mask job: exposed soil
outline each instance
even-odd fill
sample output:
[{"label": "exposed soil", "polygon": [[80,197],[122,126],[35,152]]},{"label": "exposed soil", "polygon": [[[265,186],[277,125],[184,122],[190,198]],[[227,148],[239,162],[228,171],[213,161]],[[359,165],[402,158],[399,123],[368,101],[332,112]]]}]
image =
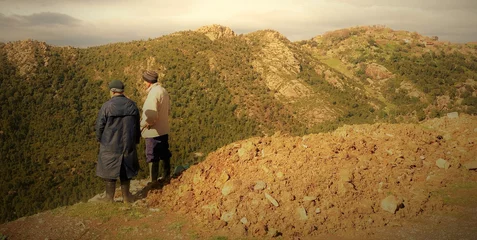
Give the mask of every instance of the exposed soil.
[{"label": "exposed soil", "polygon": [[443,198],[435,193],[446,186],[457,184],[476,183],[477,171],[467,169],[464,164],[477,160],[477,117],[461,116],[457,118],[446,117],[426,122],[420,125],[408,124],[397,125],[385,124],[345,126],[332,133],[312,135],[301,137],[274,136],[250,139],[226,146],[209,155],[205,161],[194,166],[162,189],[150,194],[147,199],[149,206],[160,206],[171,211],[187,214],[205,225],[219,230],[224,228],[230,236],[282,236],[286,238],[312,236],[351,230],[358,230],[397,225],[421,215],[447,209]]},{"label": "exposed soil", "polygon": [[0,233],[11,239],[217,239],[222,235],[230,239],[259,239],[276,237],[284,239],[318,239],[323,238],[346,239],[475,239],[477,222],[477,172],[471,164],[477,164],[477,116],[460,115],[435,119],[419,124],[385,124],[345,126],[332,133],[293,137],[279,135],[245,140],[224,147],[209,155],[205,161],[193,166],[165,185],[147,186],[144,180],[135,182],[133,187],[139,200],[131,206],[120,204],[83,203],[23,218],[0,226]]}]

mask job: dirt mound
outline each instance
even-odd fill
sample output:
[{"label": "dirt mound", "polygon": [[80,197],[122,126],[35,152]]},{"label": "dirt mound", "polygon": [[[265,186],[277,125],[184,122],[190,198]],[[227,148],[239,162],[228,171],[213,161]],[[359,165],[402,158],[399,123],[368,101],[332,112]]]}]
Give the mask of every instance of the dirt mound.
[{"label": "dirt mound", "polygon": [[477,160],[477,117],[449,115],[443,118],[431,120],[418,125],[408,124],[384,124],[345,126],[331,133],[294,137],[275,135],[270,137],[254,138],[226,146],[209,155],[205,161],[192,167],[163,188],[149,194],[147,198],[147,204],[190,215],[206,226],[225,231],[231,236],[272,236],[296,237],[311,236],[351,229],[364,229],[389,225],[397,225],[411,218],[445,208],[444,200],[435,192],[449,184],[460,184],[477,180],[477,173],[471,165]]}]

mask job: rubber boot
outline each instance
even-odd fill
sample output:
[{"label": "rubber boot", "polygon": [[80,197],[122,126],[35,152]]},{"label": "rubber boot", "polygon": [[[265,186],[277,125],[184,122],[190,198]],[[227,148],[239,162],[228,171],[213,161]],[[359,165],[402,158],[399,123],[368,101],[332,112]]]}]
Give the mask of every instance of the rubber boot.
[{"label": "rubber boot", "polygon": [[126,180],[128,181],[121,181],[121,189],[123,198],[123,202],[126,203],[133,203],[134,201],[133,197],[130,191],[130,180]]},{"label": "rubber boot", "polygon": [[166,182],[170,180],[171,174],[171,172],[170,159],[164,159],[163,162],[163,178]]},{"label": "rubber boot", "polygon": [[105,193],[106,191],[105,197],[100,199],[100,201],[105,202],[114,202],[114,198],[116,186],[116,182],[115,181],[111,181],[105,180]]},{"label": "rubber boot", "polygon": [[151,162],[150,164],[149,162],[150,178],[150,182],[152,183],[156,183],[158,178],[159,172],[159,162]]}]

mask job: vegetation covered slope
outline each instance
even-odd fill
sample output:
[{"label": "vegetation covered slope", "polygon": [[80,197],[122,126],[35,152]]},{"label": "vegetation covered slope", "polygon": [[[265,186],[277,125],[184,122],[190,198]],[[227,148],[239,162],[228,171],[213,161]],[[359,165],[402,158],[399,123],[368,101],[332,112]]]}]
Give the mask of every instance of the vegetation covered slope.
[{"label": "vegetation covered slope", "polygon": [[[171,145],[173,166],[198,163],[209,152],[235,141],[258,135],[269,135],[276,131],[298,135],[330,130],[344,124],[418,120],[456,110],[472,114],[476,112],[476,69],[475,45],[458,45],[433,41],[433,45],[429,45],[426,38],[415,33],[399,32],[384,28],[365,27],[341,30],[316,37],[308,41],[291,42],[276,31],[266,30],[238,36],[228,28],[214,25],[191,31],[180,32],[150,40],[111,44],[83,49],[50,46],[36,41],[23,41],[0,44],[0,99],[1,103],[0,136],[1,162],[5,167],[1,169],[2,195],[1,221],[6,221],[43,210],[85,199],[100,191],[101,183],[94,173],[98,145],[94,139],[94,121],[101,104],[108,99],[107,84],[114,78],[126,82],[126,95],[142,106],[145,95],[140,74],[145,68],[160,71],[162,83],[172,96]],[[142,168],[146,169],[144,164],[143,143],[139,146]],[[144,177],[147,171],[141,171],[140,177]]]}]

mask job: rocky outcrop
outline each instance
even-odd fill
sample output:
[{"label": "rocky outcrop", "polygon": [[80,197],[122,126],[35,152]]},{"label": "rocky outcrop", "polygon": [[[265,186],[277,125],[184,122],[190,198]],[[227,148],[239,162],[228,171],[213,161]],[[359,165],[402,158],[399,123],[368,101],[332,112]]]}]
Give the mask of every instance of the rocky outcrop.
[{"label": "rocky outcrop", "polygon": [[365,74],[370,78],[374,80],[382,80],[387,79],[393,76],[393,74],[385,67],[375,63],[371,63],[366,67]]},{"label": "rocky outcrop", "polygon": [[273,91],[277,92],[279,95],[289,99],[305,97],[311,94],[311,90],[296,77],[300,70],[300,62],[295,58],[294,54],[286,44],[287,39],[283,37],[280,33],[273,31],[263,31],[254,34],[259,35],[260,41],[263,46],[258,54],[257,59],[253,63],[254,69],[262,75],[268,88]]},{"label": "rocky outcrop", "polygon": [[209,39],[213,41],[217,39],[224,38],[230,38],[236,36],[236,35],[230,28],[223,26],[214,24],[209,26],[204,26],[196,30],[196,31],[200,33],[204,33]]}]

